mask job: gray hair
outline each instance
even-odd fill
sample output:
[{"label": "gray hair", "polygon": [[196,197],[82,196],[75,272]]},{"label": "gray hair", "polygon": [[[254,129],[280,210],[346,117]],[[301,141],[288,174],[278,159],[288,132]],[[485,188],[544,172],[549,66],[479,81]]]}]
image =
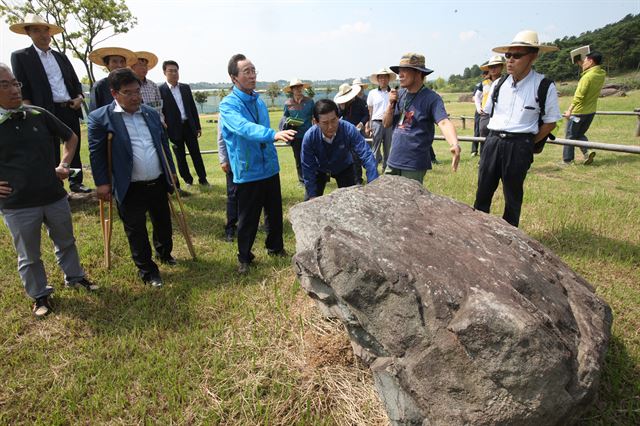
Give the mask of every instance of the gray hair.
[{"label": "gray hair", "polygon": [[0,70],[4,70],[12,74],[12,70],[9,66],[5,64],[0,62]]}]

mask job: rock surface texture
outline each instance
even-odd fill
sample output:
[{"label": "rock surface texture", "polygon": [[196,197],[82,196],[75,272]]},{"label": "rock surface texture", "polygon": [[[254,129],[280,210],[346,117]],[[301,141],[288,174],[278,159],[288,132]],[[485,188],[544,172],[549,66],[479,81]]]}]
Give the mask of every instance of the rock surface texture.
[{"label": "rock surface texture", "polygon": [[392,425],[570,425],[595,398],[609,337],[612,318],[609,306],[596,296],[590,285],[541,244],[500,219],[447,198],[430,193],[416,182],[395,176],[383,176],[368,186],[340,189],[331,194],[293,207],[289,214],[296,235],[297,249],[293,262],[302,285],[326,315],[340,318],[346,326],[355,353],[369,365]]}]

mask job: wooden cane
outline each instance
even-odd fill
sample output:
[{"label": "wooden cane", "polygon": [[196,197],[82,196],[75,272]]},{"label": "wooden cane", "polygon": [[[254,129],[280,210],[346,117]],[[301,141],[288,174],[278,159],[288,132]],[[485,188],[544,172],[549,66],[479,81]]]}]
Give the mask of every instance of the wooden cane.
[{"label": "wooden cane", "polygon": [[[100,216],[103,236],[104,248],[104,263],[106,268],[110,270],[111,260],[110,248],[112,232],[112,219],[113,205],[111,197],[107,202],[106,211],[105,215],[105,202],[101,199],[99,200]],[[111,173],[112,167],[111,160],[112,154],[111,150],[112,140],[112,133],[108,133],[107,138],[107,154],[108,176],[109,184],[111,184]]]},{"label": "wooden cane", "polygon": [[179,210],[178,212],[174,207],[170,197],[168,197],[169,206],[172,213],[178,224],[178,226],[184,237],[190,254],[192,259],[196,260],[196,254],[190,235],[190,230],[187,223],[183,204],[177,188],[175,180],[173,175],[166,155],[164,151],[164,148],[161,144],[161,153],[171,180],[174,190],[174,194],[178,202]]}]

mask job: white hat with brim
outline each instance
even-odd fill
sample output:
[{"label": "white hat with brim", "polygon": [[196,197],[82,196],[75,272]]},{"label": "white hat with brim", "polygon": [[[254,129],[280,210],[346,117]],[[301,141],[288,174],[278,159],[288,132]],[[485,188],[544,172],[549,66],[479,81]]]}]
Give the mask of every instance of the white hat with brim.
[{"label": "white hat with brim", "polygon": [[142,59],[146,59],[147,61],[147,65],[149,70],[153,68],[157,65],[158,61],[158,57],[154,54],[150,52],[146,51],[136,51],[134,53],[137,59],[137,60]]},{"label": "white hat with brim", "polygon": [[333,99],[336,104],[343,104],[348,102],[353,99],[359,94],[362,89],[360,85],[350,85],[347,83],[343,83],[345,84],[340,85],[338,92]]},{"label": "white hat with brim", "polygon": [[356,85],[360,86],[364,89],[368,87],[368,83],[363,82],[361,78],[358,77],[353,80],[352,85]]},{"label": "white hat with brim", "polygon": [[514,38],[511,44],[503,46],[497,46],[491,50],[497,53],[506,53],[510,48],[515,47],[530,47],[538,49],[539,53],[543,53],[555,51],[559,50],[559,48],[555,46],[551,45],[544,45],[539,43],[538,35],[537,32],[529,30],[525,30],[518,33]]},{"label": "white hat with brim", "polygon": [[32,26],[44,26],[49,28],[49,33],[51,36],[62,33],[64,30],[63,28],[53,24],[50,24],[37,14],[29,13],[24,18],[23,22],[13,24],[8,28],[13,32],[19,34],[28,35],[26,29],[27,27]]},{"label": "white hat with brim", "polygon": [[297,78],[296,78],[291,80],[289,84],[283,88],[283,92],[287,93],[291,92],[291,88],[296,86],[300,86],[304,89],[311,87],[311,84],[307,83],[305,83],[299,79]]},{"label": "white hat with brim", "polygon": [[378,76],[381,75],[389,75],[390,81],[391,82],[395,81],[397,77],[395,73],[389,69],[387,68],[382,68],[377,72],[373,73],[369,78],[369,81],[375,85],[379,85],[378,80]]},{"label": "white hat with brim", "polygon": [[104,59],[109,56],[120,56],[125,58],[127,66],[130,66],[136,63],[138,59],[135,53],[129,50],[124,48],[114,47],[103,47],[105,48],[100,48],[93,51],[89,54],[89,60],[94,64],[102,66],[106,66]]},{"label": "white hat with brim", "polygon": [[586,57],[590,52],[590,47],[588,44],[587,46],[583,46],[579,48],[575,49],[570,52],[571,62],[575,64],[577,58],[579,60],[584,60]]},{"label": "white hat with brim", "polygon": [[504,66],[506,63],[506,59],[501,55],[495,55],[490,58],[488,62],[484,64],[479,67],[482,71],[488,71],[492,65],[502,65]]}]

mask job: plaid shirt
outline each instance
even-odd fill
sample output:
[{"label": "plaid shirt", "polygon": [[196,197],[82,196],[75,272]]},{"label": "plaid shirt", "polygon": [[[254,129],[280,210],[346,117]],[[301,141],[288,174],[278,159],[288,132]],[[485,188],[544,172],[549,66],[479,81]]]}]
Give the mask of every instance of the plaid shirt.
[{"label": "plaid shirt", "polygon": [[162,100],[157,84],[152,81],[146,78],[142,83],[141,87],[141,91],[144,104],[153,108],[159,113],[161,117],[164,123],[164,118],[162,112]]}]

